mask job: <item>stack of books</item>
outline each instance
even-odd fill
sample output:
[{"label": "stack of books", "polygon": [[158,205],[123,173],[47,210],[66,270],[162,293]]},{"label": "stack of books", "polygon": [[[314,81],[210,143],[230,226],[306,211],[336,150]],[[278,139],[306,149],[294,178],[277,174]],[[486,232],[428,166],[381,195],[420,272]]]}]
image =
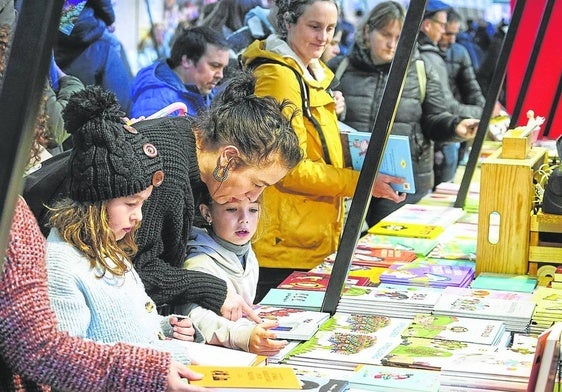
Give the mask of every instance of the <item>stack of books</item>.
[{"label": "stack of books", "polygon": [[[294,271],[276,287],[282,289],[322,291],[326,291],[330,278],[330,274],[307,271]],[[372,285],[370,279],[364,276],[355,276],[350,274],[345,282],[345,286],[368,286]]]},{"label": "stack of books", "polygon": [[380,364],[381,358],[391,350],[400,340],[401,333],[409,323],[408,319],[393,318],[377,315],[355,314],[336,312],[330,319],[323,324],[318,331],[310,340],[300,343],[281,363],[293,366],[306,366],[331,369],[353,371],[359,364]]},{"label": "stack of books", "polygon": [[[387,267],[398,262],[402,263],[414,261],[417,257],[415,251],[399,249],[391,246],[368,246],[362,243],[359,243],[352,255],[351,263],[354,265],[358,265],[380,267]],[[333,253],[325,258],[325,261],[333,263],[335,261],[337,253]]]},{"label": "stack of books", "polygon": [[413,286],[427,286],[431,287],[442,288],[451,286],[456,287],[466,287],[472,282],[474,275],[474,265],[449,265],[435,264],[421,260],[415,262],[403,264],[395,264],[387,268],[380,276],[380,282],[390,284],[399,284]]},{"label": "stack of books", "polygon": [[499,320],[485,319],[480,319],[432,314],[417,314],[407,328],[403,332],[402,337],[412,337],[436,339],[451,341],[469,342],[473,343],[504,347],[511,343],[511,333],[507,331],[503,322]]},{"label": "stack of books", "polygon": [[418,287],[399,285],[381,285],[378,287],[353,287],[343,292],[337,307],[337,312],[371,314],[409,319],[412,319],[416,313],[428,313],[432,312],[442,293],[441,289],[426,287]]},{"label": "stack of books", "polygon": [[533,293],[537,285],[537,279],[528,275],[522,275],[502,273],[485,272],[481,272],[473,281],[470,286],[472,289],[489,289],[507,291],[515,291],[520,292]]},{"label": "stack of books", "polygon": [[439,370],[451,361],[451,357],[468,356],[478,356],[495,352],[500,347],[505,349],[511,341],[511,333],[507,331],[503,322],[495,320],[478,319],[440,315],[435,314],[417,314],[402,334],[402,341],[382,359],[382,363],[386,365]]},{"label": "stack of books", "polygon": [[438,238],[425,238],[405,237],[393,235],[368,234],[358,239],[358,246],[373,247],[371,248],[384,246],[402,250],[412,251],[419,257],[425,257],[432,251],[439,242]]},{"label": "stack of books", "polygon": [[273,331],[278,339],[297,340],[308,340],[315,334],[321,324],[329,318],[329,313],[305,310],[301,309],[260,305],[256,305],[254,309],[258,316],[264,320],[274,320],[278,322],[278,326],[269,330]]},{"label": "stack of books", "polygon": [[[369,285],[374,286],[378,285],[380,282],[379,278],[382,272],[386,270],[386,267],[373,266],[363,265],[359,265],[352,263],[350,267],[349,275],[356,277],[365,277],[369,279],[370,283]],[[329,275],[332,271],[334,263],[330,261],[324,260],[317,266],[309,271],[312,273],[325,274]]]},{"label": "stack of books", "polygon": [[[508,348],[498,348],[497,352],[487,353],[480,353],[468,355],[455,355],[443,364],[440,375],[440,391],[480,391],[485,390],[508,391],[526,391],[532,366],[533,354],[529,352],[517,352]],[[537,391],[545,391],[553,389],[538,389]]]},{"label": "stack of books", "polygon": [[534,356],[533,366],[531,370],[528,382],[528,387],[527,391],[553,391],[557,379],[557,375],[560,371],[560,359],[561,355],[560,350],[561,346],[562,326],[562,322],[558,322],[540,334],[537,339],[537,344]]},{"label": "stack of books", "polygon": [[434,307],[434,312],[438,314],[481,319],[491,319],[502,320],[505,324],[507,330],[513,332],[528,333],[531,320],[535,308],[535,304],[530,293],[513,292],[453,287],[446,287]]},{"label": "stack of books", "polygon": [[358,368],[353,374],[349,380],[350,389],[357,390],[369,390],[383,392],[405,391],[414,392],[439,392],[439,372],[426,370],[376,365],[365,365]]},{"label": "stack of books", "polygon": [[532,298],[536,305],[532,318],[530,333],[535,335],[539,335],[551,326],[555,322],[562,322],[562,290],[552,288],[543,286],[538,286],[532,294]]}]

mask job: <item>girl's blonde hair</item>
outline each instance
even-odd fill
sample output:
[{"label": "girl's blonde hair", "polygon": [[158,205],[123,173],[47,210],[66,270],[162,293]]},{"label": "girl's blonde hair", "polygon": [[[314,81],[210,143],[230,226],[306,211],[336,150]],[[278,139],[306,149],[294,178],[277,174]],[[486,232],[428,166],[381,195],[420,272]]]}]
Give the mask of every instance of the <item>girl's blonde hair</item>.
[{"label": "girl's blonde hair", "polygon": [[102,278],[107,271],[117,276],[122,276],[129,270],[132,263],[132,257],[138,250],[134,237],[138,224],[123,239],[116,241],[115,237],[109,226],[109,219],[106,201],[92,202],[76,202],[69,199],[63,199],[50,208],[49,226],[57,229],[64,240],[72,245],[89,259],[91,268],[101,268],[101,274],[97,278]]}]

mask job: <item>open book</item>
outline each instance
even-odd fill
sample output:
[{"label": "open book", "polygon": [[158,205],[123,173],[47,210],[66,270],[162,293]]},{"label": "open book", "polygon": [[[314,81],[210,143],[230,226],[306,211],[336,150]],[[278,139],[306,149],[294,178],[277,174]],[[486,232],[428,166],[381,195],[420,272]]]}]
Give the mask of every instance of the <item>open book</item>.
[{"label": "open book", "polygon": [[[397,192],[411,193],[415,193],[415,187],[414,176],[411,157],[410,144],[407,136],[389,135],[384,154],[379,168],[379,172],[385,174],[406,179],[403,184],[390,184]],[[346,162],[350,164],[354,170],[361,170],[370,139],[372,133],[359,131],[339,121],[338,123],[342,140],[342,145]]]}]

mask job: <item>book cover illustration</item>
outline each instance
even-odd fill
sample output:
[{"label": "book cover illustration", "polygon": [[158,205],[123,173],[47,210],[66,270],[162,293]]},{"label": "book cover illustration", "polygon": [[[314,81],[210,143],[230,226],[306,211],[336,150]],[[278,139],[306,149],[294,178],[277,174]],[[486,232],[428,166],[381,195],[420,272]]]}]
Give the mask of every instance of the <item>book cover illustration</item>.
[{"label": "book cover illustration", "polygon": [[478,353],[454,355],[452,359],[442,365],[440,381],[441,386],[450,386],[470,388],[489,388],[493,390],[510,391],[525,391],[527,387],[532,366],[533,355],[529,353],[522,353],[514,352],[507,348],[498,348],[497,352],[487,353]]},{"label": "book cover illustration", "polygon": [[465,287],[469,285],[473,278],[474,274],[474,267],[465,265],[447,265],[431,264],[420,261],[411,263],[395,264],[387,268],[387,270],[381,274],[380,281],[384,283],[412,285],[417,286],[444,287],[450,286]]},{"label": "book cover illustration", "polygon": [[74,27],[76,21],[78,17],[84,8],[87,1],[85,0],[66,0],[64,3],[61,14],[59,25],[59,31],[67,35],[70,35]]},{"label": "book cover illustration", "polygon": [[260,318],[266,320],[276,320],[279,325],[271,330],[274,331],[278,339],[299,340],[307,340],[314,335],[320,325],[330,317],[329,313],[311,311],[300,309],[295,309],[261,305],[256,305],[254,309]]},{"label": "book cover illustration", "polygon": [[470,289],[466,288],[455,291],[449,289],[458,289],[460,288],[446,287],[434,308],[435,313],[483,319],[492,319],[503,320],[506,325],[506,329],[513,332],[526,332],[535,308],[535,304],[532,300],[514,299],[504,299],[501,294],[505,293],[506,297],[515,298],[519,297],[523,298],[526,293],[508,292],[486,290]]},{"label": "book cover illustration", "polygon": [[203,378],[199,380],[190,380],[190,384],[213,388],[268,388],[273,390],[280,389],[301,389],[301,385],[293,369],[283,366],[276,367],[260,366],[256,367],[234,366],[211,366],[189,365],[190,369],[203,375]]},{"label": "book cover illustration", "polygon": [[369,233],[358,240],[358,246],[371,247],[383,246],[392,247],[401,250],[406,250],[415,252],[419,256],[423,257],[428,255],[435,247],[439,243],[439,239],[406,237],[399,236],[383,235],[369,234]]},{"label": "book cover illustration", "polygon": [[392,236],[406,237],[428,239],[435,239],[444,232],[444,227],[437,225],[430,225],[418,223],[398,222],[383,220],[368,229],[368,233],[372,234]]},{"label": "book cover illustration", "polygon": [[[415,193],[415,182],[411,156],[410,143],[407,136],[395,135],[389,135],[383,156],[380,163],[379,172],[393,176],[404,178],[405,182],[402,184],[390,184],[397,192],[411,193]],[[349,153],[349,159],[354,170],[361,170],[363,165],[370,139],[372,133],[358,131],[340,122],[340,132],[342,136],[343,144],[349,148],[343,154]]]},{"label": "book cover illustration", "polygon": [[[370,247],[362,244],[358,244],[353,254],[351,263],[357,265],[363,265],[383,267],[387,267],[397,262],[407,262],[414,261],[417,257],[416,252],[409,250],[404,250],[391,247]],[[325,258],[325,261],[334,262],[336,257],[336,253],[333,253]]]},{"label": "book cover illustration", "polygon": [[469,239],[457,239],[453,240],[441,241],[430,251],[427,257],[436,259],[457,260],[463,260],[476,261],[476,250],[477,240]]},{"label": "book cover illustration", "polygon": [[[358,277],[364,277],[369,278],[370,282],[369,286],[377,286],[380,282],[379,278],[382,272],[386,271],[386,267],[362,265],[351,264],[349,274]],[[331,274],[333,267],[333,263],[325,260],[318,265],[309,272],[318,273]]]},{"label": "book cover illustration", "polygon": [[[284,280],[276,288],[287,289],[321,291],[326,291],[330,278],[330,274],[324,274],[307,271],[294,271]],[[371,282],[369,278],[364,276],[357,276],[349,275],[346,280],[345,286],[364,286],[371,285]]]},{"label": "book cover illustration", "polygon": [[292,351],[284,363],[299,365],[308,364],[321,367],[338,366],[352,371],[359,364],[380,364],[380,359],[399,342],[401,333],[408,324],[408,320],[375,315],[342,313],[337,312],[320,327],[318,331],[310,340],[303,342]]},{"label": "book cover illustration", "polygon": [[363,390],[370,390],[382,392],[393,391],[428,392],[437,392],[439,389],[439,373],[435,371],[409,368],[401,368],[377,365],[364,365],[354,372],[349,382],[351,388],[357,388]]},{"label": "book cover illustration", "polygon": [[317,311],[320,311],[324,299],[325,293],[324,291],[303,290],[287,289],[273,288],[269,290],[269,291],[260,302],[261,305],[268,305],[272,306],[294,308]]},{"label": "book cover illustration", "polygon": [[507,343],[505,337],[505,325],[502,321],[496,320],[486,320],[434,314],[417,314],[414,318],[409,326],[403,332],[403,337],[414,337],[434,339],[453,340],[490,345],[497,345],[503,341],[503,345]]},{"label": "book cover illustration", "polygon": [[401,285],[397,285],[385,287],[380,286],[372,288],[362,287],[353,287],[343,292],[342,296],[338,305],[337,311],[352,311],[368,314],[384,315],[390,317],[398,317],[411,320],[416,313],[427,313],[432,311],[442,293],[441,289],[426,287],[418,287]]},{"label": "book cover illustration", "polygon": [[382,364],[390,366],[398,366],[418,368],[433,370],[440,370],[444,364],[451,362],[453,355],[467,354],[474,355],[481,353],[491,353],[496,351],[497,347],[486,345],[456,341],[448,340],[408,337],[405,338],[386,355],[382,360]]}]

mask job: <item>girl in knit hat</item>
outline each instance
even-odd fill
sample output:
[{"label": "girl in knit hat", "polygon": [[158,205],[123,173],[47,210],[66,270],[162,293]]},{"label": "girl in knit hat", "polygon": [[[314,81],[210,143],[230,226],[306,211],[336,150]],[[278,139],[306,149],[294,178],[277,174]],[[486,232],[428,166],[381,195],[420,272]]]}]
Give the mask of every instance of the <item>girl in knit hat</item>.
[{"label": "girl in knit hat", "polygon": [[[185,379],[193,380],[200,379],[203,375],[195,373],[180,363],[171,360],[171,354],[152,349],[119,343],[112,345],[102,344],[69,335],[57,329],[57,321],[49,302],[47,291],[47,275],[45,263],[45,241],[34,215],[21,197],[17,202],[9,234],[8,246],[0,273],[0,359],[0,391],[47,391],[53,389],[78,392],[94,390],[152,392],[161,391],[190,392],[205,391],[206,389],[186,383]],[[0,79],[4,70],[4,56],[9,46],[11,28],[7,25],[0,25]],[[34,143],[38,142],[43,134],[43,123],[38,121]],[[36,162],[37,156],[33,155],[30,163]],[[32,153],[39,153],[34,147]],[[39,115],[39,121],[45,116]]]}]

